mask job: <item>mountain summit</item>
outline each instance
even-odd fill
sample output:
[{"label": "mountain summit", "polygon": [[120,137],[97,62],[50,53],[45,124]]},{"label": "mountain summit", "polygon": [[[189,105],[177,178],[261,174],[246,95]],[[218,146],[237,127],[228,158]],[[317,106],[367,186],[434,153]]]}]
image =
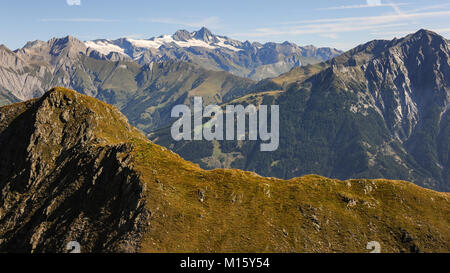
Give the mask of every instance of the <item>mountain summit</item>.
[{"label": "mountain summit", "polygon": [[191,33],[186,30],[179,30],[173,35],[173,39],[176,41],[181,41],[186,42],[191,39],[192,39]]},{"label": "mountain summit", "polygon": [[210,43],[215,43],[219,42],[219,39],[214,35],[213,35],[211,31],[205,27],[202,27],[199,31],[195,31],[193,34],[193,38],[196,39],[201,40],[209,44]]},{"label": "mountain summit", "polygon": [[253,173],[235,170],[205,171],[164,148],[150,142],[136,129],[128,125],[126,118],[113,107],[90,97],[62,88],[55,88],[40,98],[0,108],[0,239],[0,252],[66,252],[67,242],[78,241],[83,252],[366,252],[367,242],[375,240],[381,243],[383,252],[448,252],[450,248],[449,215],[450,211],[449,194],[423,189],[409,182],[378,180],[358,180],[340,181],[312,175],[287,181],[261,177]]}]

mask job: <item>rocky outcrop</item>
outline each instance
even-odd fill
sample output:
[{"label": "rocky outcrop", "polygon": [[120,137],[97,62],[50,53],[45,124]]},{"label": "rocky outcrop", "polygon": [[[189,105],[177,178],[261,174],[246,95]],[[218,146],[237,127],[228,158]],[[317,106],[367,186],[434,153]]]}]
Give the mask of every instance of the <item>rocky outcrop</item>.
[{"label": "rocky outcrop", "polygon": [[0,251],[17,252],[65,252],[67,243],[74,241],[80,242],[83,252],[137,252],[143,232],[147,225],[148,212],[145,208],[144,190],[138,174],[133,169],[128,155],[132,148],[131,144],[123,143],[117,144],[111,143],[99,145],[106,140],[99,137],[103,120],[97,111],[114,111],[99,103],[91,105],[73,92],[62,92],[54,91],[46,94],[43,98],[20,105],[3,108],[0,117],[0,196]]}]

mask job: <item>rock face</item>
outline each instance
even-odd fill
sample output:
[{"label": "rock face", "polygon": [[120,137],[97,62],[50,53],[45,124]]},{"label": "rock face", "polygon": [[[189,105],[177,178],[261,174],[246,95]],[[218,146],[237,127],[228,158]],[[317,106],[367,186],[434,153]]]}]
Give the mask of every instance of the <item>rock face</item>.
[{"label": "rock face", "polygon": [[[80,83],[79,74],[80,76],[80,59],[87,49],[83,43],[68,35],[67,37],[59,39],[54,38],[47,42],[37,41],[27,43],[23,48],[13,52],[4,47],[0,49],[0,87],[13,95],[13,99],[8,102],[22,101],[41,96],[46,91],[55,85],[79,87]],[[85,92],[90,95],[96,95],[94,86],[85,86]]]},{"label": "rock face", "polygon": [[[18,252],[45,252],[51,250],[57,252],[65,252],[66,244],[71,241],[80,241],[84,252],[117,251],[133,252],[138,251],[142,233],[147,224],[148,213],[145,209],[145,203],[142,185],[137,174],[132,168],[128,154],[132,148],[131,144],[118,143],[119,139],[110,138],[106,134],[102,140],[97,137],[99,132],[107,132],[99,112],[105,111],[103,115],[108,115],[118,127],[128,133],[132,130],[121,115],[108,106],[98,103],[88,107],[89,99],[80,97],[70,92],[48,92],[42,99],[2,108],[0,119],[0,144],[1,148],[0,179],[1,196],[0,211],[0,247],[1,251]],[[109,141],[108,145],[100,145],[105,139]]]},{"label": "rock face", "polygon": [[[2,92],[0,96],[0,103],[3,105],[25,99],[32,98],[35,93],[40,93],[41,87],[40,87],[38,78],[30,75],[26,72],[27,66],[26,62],[21,59],[13,52],[1,44],[0,49],[0,89]],[[11,90],[17,90],[12,93]]]},{"label": "rock face", "polygon": [[0,252],[67,252],[66,245],[74,240],[81,245],[81,252],[335,252],[366,252],[367,243],[374,240],[380,243],[382,252],[448,252],[450,248],[449,218],[450,208],[449,194],[423,189],[409,182],[380,180],[360,180],[340,181],[312,175],[287,181],[262,177],[253,173],[235,170],[205,171],[164,148],[152,143],[136,129],[128,125],[124,116],[113,107],[94,99],[67,89],[55,88],[37,99],[0,108]]},{"label": "rock face", "polygon": [[[347,67],[361,69],[364,73],[370,91],[373,98],[372,103],[376,105],[383,115],[388,127],[399,141],[405,141],[410,139],[416,128],[421,125],[428,126],[424,124],[418,124],[421,118],[433,115],[429,112],[439,109],[438,125],[444,116],[450,101],[450,51],[446,39],[430,31],[421,30],[400,40],[388,41],[375,41],[361,46],[336,59],[332,64],[336,68],[337,74]],[[369,54],[372,55],[369,61],[364,60]],[[341,74],[341,78],[349,78]],[[343,73],[351,73],[350,70]]]},{"label": "rock face", "polygon": [[242,143],[226,141],[217,143],[214,147],[209,143],[176,143],[167,137],[167,131],[156,132],[152,137],[159,144],[167,146],[187,159],[195,162],[206,168],[229,167],[254,171],[266,176],[288,178],[313,173],[341,179],[382,177],[392,179],[404,179],[429,188],[445,191],[450,191],[450,114],[450,61],[448,40],[434,33],[424,29],[403,38],[390,41],[378,40],[361,45],[325,63],[297,68],[277,78],[261,82],[257,85],[261,91],[278,90],[274,92],[263,92],[236,99],[241,103],[253,103],[278,104],[280,108],[280,147],[275,153],[264,153],[255,148],[261,144],[257,142]]}]

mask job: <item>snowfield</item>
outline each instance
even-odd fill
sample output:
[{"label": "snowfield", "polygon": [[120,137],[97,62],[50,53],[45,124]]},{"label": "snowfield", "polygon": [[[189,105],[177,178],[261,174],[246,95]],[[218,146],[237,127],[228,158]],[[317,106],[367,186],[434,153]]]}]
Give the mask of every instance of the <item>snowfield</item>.
[{"label": "snowfield", "polygon": [[[178,41],[174,39],[172,35],[161,35],[163,36],[156,37],[149,39],[137,39],[125,38],[133,47],[141,49],[158,49],[162,46],[187,48],[192,47],[199,47],[211,49],[224,49],[234,51],[236,52],[241,50],[243,50],[232,45],[228,41],[226,37],[216,36],[218,42],[214,42],[208,43],[202,40],[193,38],[189,39],[186,41]],[[87,47],[92,49],[104,55],[107,55],[112,52],[117,52],[126,55],[125,50],[127,49],[120,46],[119,40],[96,40],[92,41],[86,41],[85,44]],[[135,58],[138,56],[129,56]]]}]

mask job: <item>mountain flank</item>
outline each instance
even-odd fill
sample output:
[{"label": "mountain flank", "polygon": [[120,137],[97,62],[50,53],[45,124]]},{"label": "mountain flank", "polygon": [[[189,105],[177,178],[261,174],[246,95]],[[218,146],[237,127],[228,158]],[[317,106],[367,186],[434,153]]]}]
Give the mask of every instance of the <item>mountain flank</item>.
[{"label": "mountain flank", "polygon": [[257,91],[235,99],[229,103],[279,105],[280,111],[280,145],[278,151],[271,153],[260,152],[257,148],[260,144],[256,141],[174,142],[165,128],[151,133],[149,137],[158,144],[163,145],[205,168],[234,168],[257,172],[261,175],[287,179],[312,173],[343,180],[351,178],[382,178],[406,180],[425,187],[441,191],[450,191],[450,74],[450,54],[448,40],[432,31],[420,30],[400,39],[370,41],[324,63],[298,67],[278,77],[261,81],[254,87]]}]

